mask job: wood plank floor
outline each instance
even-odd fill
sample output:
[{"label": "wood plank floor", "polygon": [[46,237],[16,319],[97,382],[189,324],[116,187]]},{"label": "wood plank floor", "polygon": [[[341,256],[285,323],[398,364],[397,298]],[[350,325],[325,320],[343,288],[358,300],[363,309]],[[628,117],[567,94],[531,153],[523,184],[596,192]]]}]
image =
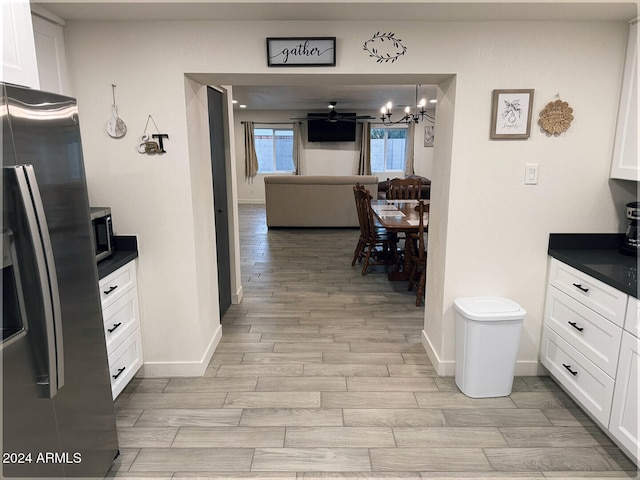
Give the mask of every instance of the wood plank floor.
[{"label": "wood plank floor", "polygon": [[415,295],[402,283],[389,283],[381,269],[361,277],[360,268],[350,266],[358,232],[351,229],[266,229],[264,206],[240,206],[243,302],[230,308],[223,319],[223,337],[204,378],[135,378],[116,401],[121,454],[108,475],[120,478],[204,479],[257,478],[291,480],[298,478],[374,479],[465,478],[574,479],[635,478],[635,467],[580,409],[547,377],[516,377],[511,397],[471,400],[458,391],[452,378],[438,378],[420,343],[424,309],[415,307]]}]

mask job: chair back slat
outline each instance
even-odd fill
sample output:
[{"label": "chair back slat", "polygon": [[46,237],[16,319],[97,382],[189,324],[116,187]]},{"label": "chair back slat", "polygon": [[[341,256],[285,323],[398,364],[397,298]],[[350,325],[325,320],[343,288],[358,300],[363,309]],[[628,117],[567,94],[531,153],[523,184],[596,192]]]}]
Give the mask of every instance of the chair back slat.
[{"label": "chair back slat", "polygon": [[387,179],[387,190],[386,195],[387,199],[420,199],[421,181],[415,178],[406,178],[404,179],[398,178]]}]

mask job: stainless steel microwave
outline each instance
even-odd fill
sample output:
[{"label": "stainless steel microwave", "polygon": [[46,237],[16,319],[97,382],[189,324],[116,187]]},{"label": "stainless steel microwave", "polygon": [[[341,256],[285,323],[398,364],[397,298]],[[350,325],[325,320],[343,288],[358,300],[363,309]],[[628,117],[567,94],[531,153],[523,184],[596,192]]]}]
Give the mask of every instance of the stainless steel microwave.
[{"label": "stainless steel microwave", "polygon": [[111,209],[108,207],[91,207],[90,211],[95,248],[96,261],[99,261],[112,255],[114,250],[113,243],[113,229],[111,213]]}]

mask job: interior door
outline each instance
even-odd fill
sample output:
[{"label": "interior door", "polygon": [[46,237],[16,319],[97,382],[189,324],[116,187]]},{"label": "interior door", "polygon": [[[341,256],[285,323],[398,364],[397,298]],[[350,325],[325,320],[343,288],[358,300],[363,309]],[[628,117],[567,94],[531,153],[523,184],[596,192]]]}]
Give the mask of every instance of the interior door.
[{"label": "interior door", "polygon": [[220,316],[222,317],[231,304],[230,248],[229,243],[229,228],[225,157],[223,101],[223,93],[213,88],[207,86],[209,122],[214,204],[218,271],[219,299]]}]

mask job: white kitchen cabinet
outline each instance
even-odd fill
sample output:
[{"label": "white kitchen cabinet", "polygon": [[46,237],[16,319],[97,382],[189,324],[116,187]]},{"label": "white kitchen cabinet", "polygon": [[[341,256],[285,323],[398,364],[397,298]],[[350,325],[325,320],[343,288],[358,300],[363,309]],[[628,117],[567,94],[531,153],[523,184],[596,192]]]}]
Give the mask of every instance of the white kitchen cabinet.
[{"label": "white kitchen cabinet", "polygon": [[566,391],[595,419],[604,427],[608,425],[611,409],[620,344],[628,296],[604,283],[556,259],[551,259],[545,307],[541,354],[541,362]]},{"label": "white kitchen cabinet", "polygon": [[2,19],[2,72],[0,80],[4,82],[39,89],[39,80],[31,13],[28,0],[13,0],[0,2]]},{"label": "white kitchen cabinet", "polygon": [[638,58],[639,43],[638,24],[636,20],[629,25],[627,48],[619,104],[610,178],[640,181],[640,167],[638,159]]},{"label": "white kitchen cabinet", "polygon": [[139,313],[136,270],[136,261],[133,260],[102,279],[99,283],[102,306],[107,352],[109,364],[112,393],[114,399],[119,395],[143,364],[142,340]]},{"label": "white kitchen cabinet", "polygon": [[639,418],[638,411],[640,407],[639,384],[639,377],[640,339],[625,331],[622,338],[619,363],[615,386],[609,430],[620,445],[624,447],[628,454],[633,457],[637,465],[640,456],[640,443],[638,427]]},{"label": "white kitchen cabinet", "polygon": [[624,329],[633,335],[640,338],[640,302],[637,298],[629,297],[629,300],[625,320]]},{"label": "white kitchen cabinet", "polygon": [[622,331],[621,327],[607,320],[600,315],[583,304],[572,298],[557,288],[549,288],[545,306],[545,324],[556,332],[569,344],[579,351],[592,363],[613,379],[616,373]]},{"label": "white kitchen cabinet", "polygon": [[638,377],[639,339],[630,332],[637,334],[640,304],[638,300],[552,257],[550,264],[540,356],[541,362],[553,377],[637,464],[640,445],[638,441]]},{"label": "white kitchen cabinet", "polygon": [[553,259],[550,266],[549,283],[592,310],[620,327],[624,324],[628,295],[562,262]]},{"label": "white kitchen cabinet", "polygon": [[552,329],[546,326],[543,333],[542,350],[541,355],[543,364],[564,389],[569,392],[594,419],[604,426],[608,424],[613,397],[614,385],[614,380],[597,367],[584,355],[578,350],[574,348]]},{"label": "white kitchen cabinet", "polygon": [[71,96],[64,40],[64,21],[56,16],[36,5],[32,5],[32,16],[40,89],[64,95]]}]

